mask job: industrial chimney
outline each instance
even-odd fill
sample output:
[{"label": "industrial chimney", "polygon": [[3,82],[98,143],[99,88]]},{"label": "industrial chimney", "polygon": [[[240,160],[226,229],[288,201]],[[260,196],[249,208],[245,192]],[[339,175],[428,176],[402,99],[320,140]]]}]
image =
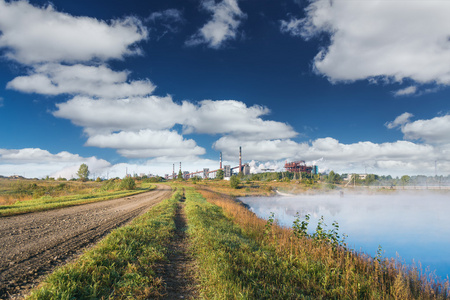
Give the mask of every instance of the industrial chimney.
[{"label": "industrial chimney", "polygon": [[220,152],[220,165],[219,169],[222,169],[222,152]]},{"label": "industrial chimney", "polygon": [[242,154],[241,147],[239,147],[239,172],[242,172]]}]

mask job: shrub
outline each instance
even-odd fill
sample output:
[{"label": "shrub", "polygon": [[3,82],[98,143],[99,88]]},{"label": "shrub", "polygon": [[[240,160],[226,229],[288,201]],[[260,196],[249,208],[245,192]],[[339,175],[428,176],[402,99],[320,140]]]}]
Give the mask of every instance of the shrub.
[{"label": "shrub", "polygon": [[230,186],[235,189],[237,189],[238,188],[240,184],[240,180],[238,176],[235,175],[230,178]]},{"label": "shrub", "polygon": [[122,190],[134,190],[136,188],[136,184],[133,178],[129,177],[127,177],[122,180],[119,187]]}]

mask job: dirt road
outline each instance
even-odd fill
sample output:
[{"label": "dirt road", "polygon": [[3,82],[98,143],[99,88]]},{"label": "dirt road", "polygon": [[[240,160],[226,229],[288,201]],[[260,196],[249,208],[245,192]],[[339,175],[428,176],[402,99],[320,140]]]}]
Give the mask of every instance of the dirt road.
[{"label": "dirt road", "polygon": [[8,299],[21,294],[39,282],[43,276],[51,271],[57,266],[65,263],[80,253],[82,249],[95,243],[113,229],[126,223],[144,212],[150,207],[162,200],[170,197],[171,190],[168,186],[160,185],[156,190],[135,196],[43,212],[32,213],[24,215],[0,218],[0,299]]}]

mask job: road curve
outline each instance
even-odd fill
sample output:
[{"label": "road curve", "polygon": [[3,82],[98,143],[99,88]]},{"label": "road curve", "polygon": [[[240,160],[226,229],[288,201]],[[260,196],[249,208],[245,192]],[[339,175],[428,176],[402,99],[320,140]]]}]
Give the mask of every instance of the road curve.
[{"label": "road curve", "polygon": [[0,218],[0,299],[15,298],[38,283],[44,275],[50,273],[55,267],[65,263],[79,254],[81,250],[97,242],[113,229],[123,225],[144,212],[162,200],[170,197],[172,189],[168,186],[160,185],[156,190],[133,196],[54,210]]}]

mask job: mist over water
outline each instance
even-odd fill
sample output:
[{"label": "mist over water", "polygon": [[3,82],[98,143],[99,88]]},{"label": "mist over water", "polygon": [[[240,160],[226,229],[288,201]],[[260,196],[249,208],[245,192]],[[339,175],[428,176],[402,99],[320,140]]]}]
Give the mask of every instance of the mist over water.
[{"label": "mist over water", "polygon": [[319,219],[323,216],[328,229],[332,229],[331,224],[336,220],[339,224],[339,235],[345,233],[349,237],[345,240],[350,248],[375,256],[379,245],[381,245],[384,256],[397,258],[397,253],[403,262],[410,264],[413,260],[422,264],[424,270],[427,266],[439,276],[445,279],[450,272],[450,193],[443,194],[436,192],[417,191],[399,192],[388,194],[375,193],[371,194],[353,194],[345,192],[342,198],[338,191],[326,194],[265,197],[247,197],[239,199],[245,203],[260,217],[267,219],[272,211],[279,224],[286,227],[291,227],[298,211],[303,221],[305,214],[310,214],[311,218],[308,229],[310,233],[314,232]]}]

